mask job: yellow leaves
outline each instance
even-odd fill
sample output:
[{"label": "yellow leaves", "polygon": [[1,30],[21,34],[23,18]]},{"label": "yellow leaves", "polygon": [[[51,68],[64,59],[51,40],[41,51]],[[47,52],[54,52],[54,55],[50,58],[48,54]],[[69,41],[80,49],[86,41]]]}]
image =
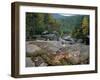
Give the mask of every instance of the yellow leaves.
[{"label": "yellow leaves", "polygon": [[89,30],[89,24],[88,17],[86,15],[83,19],[82,24],[82,30],[84,35],[87,35]]},{"label": "yellow leaves", "polygon": [[89,22],[88,21],[88,17],[85,16],[83,19],[82,23],[82,27],[84,27],[88,26]]}]

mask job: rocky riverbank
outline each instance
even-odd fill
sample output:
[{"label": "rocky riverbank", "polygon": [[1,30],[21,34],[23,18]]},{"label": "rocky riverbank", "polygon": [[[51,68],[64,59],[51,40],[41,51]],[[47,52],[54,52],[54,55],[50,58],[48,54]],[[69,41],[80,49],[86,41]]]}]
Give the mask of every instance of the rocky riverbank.
[{"label": "rocky riverbank", "polygon": [[69,44],[64,44],[64,45],[59,41],[27,41],[26,44],[26,67],[39,66],[49,66],[64,65],[71,65],[84,64],[88,64],[89,62],[89,45],[85,45],[81,43]]}]

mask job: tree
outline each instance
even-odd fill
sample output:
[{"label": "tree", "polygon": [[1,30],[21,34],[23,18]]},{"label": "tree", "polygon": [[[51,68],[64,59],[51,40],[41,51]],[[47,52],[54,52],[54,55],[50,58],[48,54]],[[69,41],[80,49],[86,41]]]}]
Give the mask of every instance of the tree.
[{"label": "tree", "polygon": [[46,29],[50,32],[54,31],[58,31],[60,25],[58,21],[56,19],[55,20],[51,14],[46,13],[44,16],[44,22],[46,26]]},{"label": "tree", "polygon": [[34,24],[33,22],[34,20],[34,14],[32,13],[26,13],[26,39],[32,39],[32,37],[34,30],[33,32],[34,28],[34,26],[33,28]]},{"label": "tree", "polygon": [[47,13],[26,13],[26,39],[31,39],[35,36],[33,35],[42,35],[40,34],[46,30],[50,32],[50,33],[54,31],[57,31],[59,28],[59,22],[58,21],[54,19],[52,15]]},{"label": "tree", "polygon": [[84,16],[83,20],[82,21],[82,28],[83,36],[83,40],[85,44],[89,44],[89,17],[88,16]]},{"label": "tree", "polygon": [[[89,17],[87,16],[83,16],[83,17],[78,23],[77,28],[76,26],[72,32],[72,37],[76,38],[77,39],[83,39],[83,41],[85,44],[89,44],[89,40],[87,36],[89,36]],[[81,22],[81,26],[80,24]]]},{"label": "tree", "polygon": [[82,21],[82,28],[84,36],[90,35],[89,34],[89,20],[87,19],[90,19],[86,16],[85,15]]},{"label": "tree", "polygon": [[35,31],[36,33],[34,34],[40,34],[44,31],[45,27],[44,22],[44,14],[40,13],[38,13],[38,15],[37,13],[34,21],[35,23],[34,22],[35,26],[32,27],[35,27]]}]

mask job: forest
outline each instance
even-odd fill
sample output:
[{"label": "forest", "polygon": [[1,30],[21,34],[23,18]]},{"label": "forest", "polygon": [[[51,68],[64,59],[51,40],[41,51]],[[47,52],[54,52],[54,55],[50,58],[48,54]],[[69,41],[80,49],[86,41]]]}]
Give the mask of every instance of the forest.
[{"label": "forest", "polygon": [[76,39],[82,39],[84,43],[86,40],[86,39],[89,35],[89,16],[87,15],[76,15],[68,16],[64,16],[60,14],[58,14],[54,13],[56,14],[51,13],[53,14],[45,13],[26,13],[26,40],[32,40],[34,39],[36,35],[41,35],[43,32],[48,31],[46,32],[51,33],[56,32],[56,35],[59,37],[61,37],[65,35],[66,33],[66,35],[70,35],[72,37]]}]

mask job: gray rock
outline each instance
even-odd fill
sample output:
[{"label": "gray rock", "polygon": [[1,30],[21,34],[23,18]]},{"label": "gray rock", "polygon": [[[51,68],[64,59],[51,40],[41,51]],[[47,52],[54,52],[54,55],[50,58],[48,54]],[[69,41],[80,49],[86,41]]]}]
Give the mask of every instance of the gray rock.
[{"label": "gray rock", "polygon": [[35,62],[35,66],[46,66],[48,64],[45,64],[44,60],[39,56],[37,57],[35,57],[34,62]]},{"label": "gray rock", "polygon": [[48,66],[48,64],[46,63],[42,63],[40,64],[41,68],[43,66]]},{"label": "gray rock", "polygon": [[80,53],[80,59],[83,61],[89,58],[89,46],[83,45],[82,44],[80,51],[81,55]]},{"label": "gray rock", "polygon": [[32,54],[36,51],[42,49],[36,45],[27,43],[26,46],[26,53],[28,54]]},{"label": "gray rock", "polygon": [[35,66],[34,62],[30,59],[32,58],[27,57],[26,60],[26,67],[31,67]]},{"label": "gray rock", "polygon": [[80,51],[75,51],[71,53],[70,52],[71,57],[69,59],[72,64],[76,64],[80,63]]},{"label": "gray rock", "polygon": [[49,44],[53,46],[48,46],[48,50],[49,49],[55,52],[58,51],[61,47],[62,49],[62,45],[60,41],[53,41],[48,43],[51,43]]},{"label": "gray rock", "polygon": [[89,56],[89,46],[87,45],[82,44],[78,43],[77,44],[69,45],[68,44],[65,48],[66,50],[71,56],[69,59],[69,61],[73,64],[77,64],[81,62],[82,61],[83,62],[88,60]]},{"label": "gray rock", "polygon": [[77,42],[78,43],[82,43],[84,41],[82,39],[78,39]]}]

